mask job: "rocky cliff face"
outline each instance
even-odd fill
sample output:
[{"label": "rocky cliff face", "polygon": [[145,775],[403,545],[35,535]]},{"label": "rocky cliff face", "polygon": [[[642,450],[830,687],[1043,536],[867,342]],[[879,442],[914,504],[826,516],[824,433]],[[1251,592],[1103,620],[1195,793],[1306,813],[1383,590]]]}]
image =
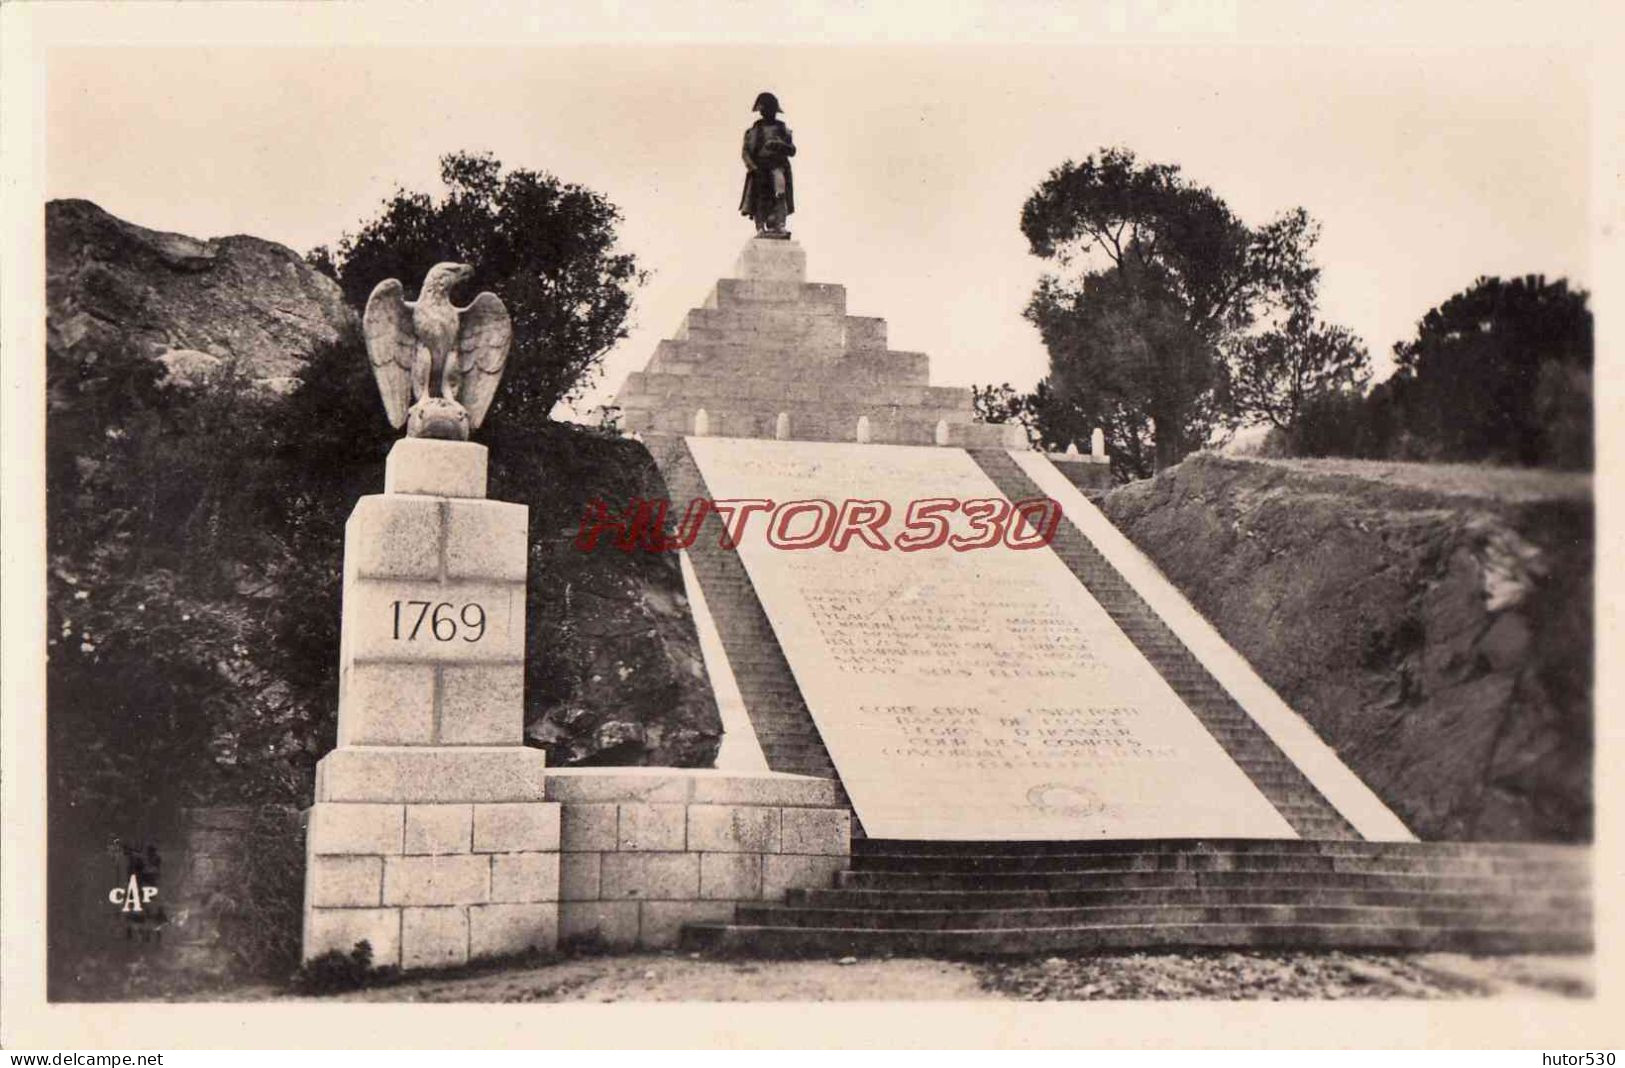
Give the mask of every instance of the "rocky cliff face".
[{"label": "rocky cliff face", "polygon": [[[382,491],[384,455],[396,435],[384,422],[356,324],[338,286],[285,247],[247,235],[206,241],[134,226],[84,200],[46,207],[51,553],[65,575],[106,571],[109,547],[140,546],[106,579],[116,595],[174,572],[173,585],[211,603],[175,613],[189,623],[213,608],[250,622],[241,644],[265,654],[261,690],[298,695],[290,715],[331,746],[343,521],[358,495]],[[491,450],[491,495],[530,508],[527,736],[557,763],[711,765],[722,730],[675,556],[577,551],[571,542],[590,499],[624,507],[632,498],[665,496],[653,459],[641,445],[540,418],[495,421],[478,435]],[[208,739],[206,701],[249,696],[187,640],[179,642],[217,685],[179,711]],[[63,663],[76,682],[118,689],[116,668],[105,660]],[[144,639],[141,617],[112,615],[110,641],[136,649]],[[274,632],[269,606],[303,604]],[[64,617],[85,615],[66,586]],[[194,488],[210,479],[227,483],[223,492]]]},{"label": "rocky cliff face", "polygon": [[204,240],[146,229],[116,218],[87,200],[57,200],[46,205],[48,348],[63,358],[102,351],[109,345],[124,345],[164,362],[172,377],[188,382],[207,377],[223,364],[232,363],[240,374],[274,388],[287,388],[304,360],[319,346],[335,342],[357,325],[336,283],[308,266],[293,250],[255,237],[237,236]]},{"label": "rocky cliff face", "polygon": [[531,545],[528,604],[526,734],[529,743],[547,749],[549,765],[601,765],[712,766],[722,736],[721,724],[675,554],[624,551],[605,538],[593,551],[582,551],[575,542],[582,518],[595,500],[618,512],[636,498],[659,499],[668,495],[652,457],[640,442],[608,438],[561,424],[515,431],[512,427],[491,441],[491,496],[529,505]]},{"label": "rocky cliff face", "polygon": [[1332,461],[1259,461],[1197,456],[1155,478],[1116,489],[1102,503],[1107,514],[1169,576],[1278,692],[1423,839],[1578,841],[1592,834],[1592,573],[1594,549],[1590,482],[1586,476],[1454,466]]}]

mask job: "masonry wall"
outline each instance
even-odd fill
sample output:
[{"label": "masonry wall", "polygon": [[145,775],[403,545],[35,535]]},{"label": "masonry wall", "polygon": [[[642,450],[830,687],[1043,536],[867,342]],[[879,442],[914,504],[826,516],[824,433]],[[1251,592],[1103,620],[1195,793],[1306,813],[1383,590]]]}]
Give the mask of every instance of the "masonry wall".
[{"label": "masonry wall", "polygon": [[482,804],[318,804],[309,811],[305,941],[307,957],[331,950],[347,952],[361,939],[370,942],[374,964],[416,968],[462,964],[481,957],[507,955],[535,947],[549,948],[557,938],[560,817],[558,805],[523,802]]},{"label": "masonry wall", "polygon": [[561,941],[659,949],[677,944],[683,923],[732,921],[737,904],[784,900],[787,889],[831,887],[850,857],[851,815],[832,781],[777,774],[741,775],[706,770],[628,769],[561,769],[549,773],[547,797],[561,806],[559,934]]},{"label": "masonry wall", "polygon": [[[890,349],[885,319],[847,315],[844,286],[806,282],[806,256],[796,242],[758,239],[748,241],[735,268],[739,277],[719,279],[702,308],[691,309],[672,338],[661,341],[643,371],[630,374],[616,397],[625,430],[641,434],[701,434],[822,441],[855,441],[860,419],[864,421],[864,439],[877,443],[997,448],[1006,442],[1006,428],[976,423],[971,389],[931,385],[926,354]],[[705,413],[703,430],[696,427],[700,411]]]}]

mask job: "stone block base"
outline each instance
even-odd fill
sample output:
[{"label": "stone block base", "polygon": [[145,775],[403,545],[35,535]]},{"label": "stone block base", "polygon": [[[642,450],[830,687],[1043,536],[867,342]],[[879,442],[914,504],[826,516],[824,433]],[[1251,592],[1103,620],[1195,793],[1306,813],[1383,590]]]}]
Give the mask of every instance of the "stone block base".
[{"label": "stone block base", "polygon": [[541,750],[522,746],[470,746],[448,747],[414,746],[377,746],[369,747],[340,747],[319,761],[316,776],[317,802],[518,802],[544,799],[545,754]]},{"label": "stone block base", "polygon": [[421,495],[448,498],[483,498],[486,493],[488,454],[485,446],[469,442],[455,442],[405,437],[394,444],[386,460],[385,493]]},{"label": "stone block base", "polygon": [[374,965],[413,968],[443,966],[533,949],[551,950],[558,940],[559,912],[561,805],[538,800],[410,803],[322,800],[309,811],[303,954],[307,960],[332,949],[347,953],[363,938],[372,945]]},{"label": "stone block base", "polygon": [[460,965],[475,960],[516,954],[532,950],[547,952],[555,948],[559,938],[559,903],[543,903],[367,909],[311,907],[306,911],[304,958],[308,960],[331,950],[348,954],[359,941],[367,941],[372,948],[372,962],[375,967],[397,966],[405,970]]},{"label": "stone block base", "polygon": [[1045,455],[1065,478],[1088,496],[1093,497],[1109,492],[1113,485],[1109,458],[1103,454],[1050,453]]},{"label": "stone block base", "polygon": [[963,448],[1026,448],[1025,433],[1006,438],[1006,427],[977,424],[970,388],[931,386],[926,354],[891,349],[885,319],[847,314],[844,286],[807,283],[805,255],[793,241],[752,239],[739,256],[736,278],[719,280],[703,307],[691,309],[672,337],[661,341],[643,371],[630,374],[616,397],[625,433],[735,437],[905,445],[950,445]]},{"label": "stone block base", "polygon": [[546,797],[561,808],[559,937],[621,947],[665,948],[676,944],[684,923],[731,921],[737,904],[782,900],[789,888],[829,888],[850,859],[851,815],[834,780],[768,772],[745,774],[699,769],[639,768],[571,768],[549,772]]},{"label": "stone block base", "polygon": [[306,959],[368,941],[377,966],[436,967],[556,945],[558,931],[560,805],[545,801],[545,753],[522,744],[528,513],[523,505],[486,500],[487,454],[480,444],[411,439],[396,442],[387,459],[385,493],[361,498],[346,525],[337,748],[320,760],[308,823],[303,950]]}]

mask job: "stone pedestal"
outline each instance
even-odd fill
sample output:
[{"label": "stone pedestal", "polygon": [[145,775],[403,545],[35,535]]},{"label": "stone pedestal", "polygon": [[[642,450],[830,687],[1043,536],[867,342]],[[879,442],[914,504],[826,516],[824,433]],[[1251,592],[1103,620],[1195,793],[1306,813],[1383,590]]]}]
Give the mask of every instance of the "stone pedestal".
[{"label": "stone pedestal", "polygon": [[304,957],[368,940],[377,965],[440,966],[557,943],[559,805],[545,801],[544,753],[522,745],[527,511],[522,505],[485,500],[486,449],[470,443],[407,439],[394,445],[386,466],[386,493],[360,499],[346,526],[337,748],[320,761],[308,827]]},{"label": "stone pedestal", "polygon": [[755,238],[746,243],[736,262],[736,275],[741,278],[800,283],[806,283],[806,256],[801,246],[792,239]]},{"label": "stone pedestal", "polygon": [[[627,433],[849,442],[857,440],[859,420],[867,420],[866,442],[877,444],[945,445],[968,448],[1027,447],[1024,434],[1010,445],[1002,427],[977,423],[970,388],[931,386],[926,354],[891,349],[885,319],[848,314],[845,287],[807,281],[806,253],[795,240],[752,238],[735,261],[735,277],[718,280],[702,307],[690,310],[671,338],[660,343],[643,371],[630,375],[616,399]],[[700,411],[705,412],[704,431],[695,429]]]}]

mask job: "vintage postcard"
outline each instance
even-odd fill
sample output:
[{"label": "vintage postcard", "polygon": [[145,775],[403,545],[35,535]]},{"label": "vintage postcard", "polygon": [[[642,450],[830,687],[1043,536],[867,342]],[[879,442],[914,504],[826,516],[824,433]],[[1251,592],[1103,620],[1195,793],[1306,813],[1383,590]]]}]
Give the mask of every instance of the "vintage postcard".
[{"label": "vintage postcard", "polygon": [[[1596,299],[1620,219],[1605,23],[1583,7],[1118,3],[705,13],[677,5],[547,16],[516,5],[11,5],[6,8],[5,1042],[14,1048],[567,1045],[1608,1046],[1606,909],[1618,882],[1602,827],[1608,639],[1594,604],[1608,575],[1598,520],[1612,386],[1597,361]],[[466,1028],[403,1006],[451,1002]]]}]

